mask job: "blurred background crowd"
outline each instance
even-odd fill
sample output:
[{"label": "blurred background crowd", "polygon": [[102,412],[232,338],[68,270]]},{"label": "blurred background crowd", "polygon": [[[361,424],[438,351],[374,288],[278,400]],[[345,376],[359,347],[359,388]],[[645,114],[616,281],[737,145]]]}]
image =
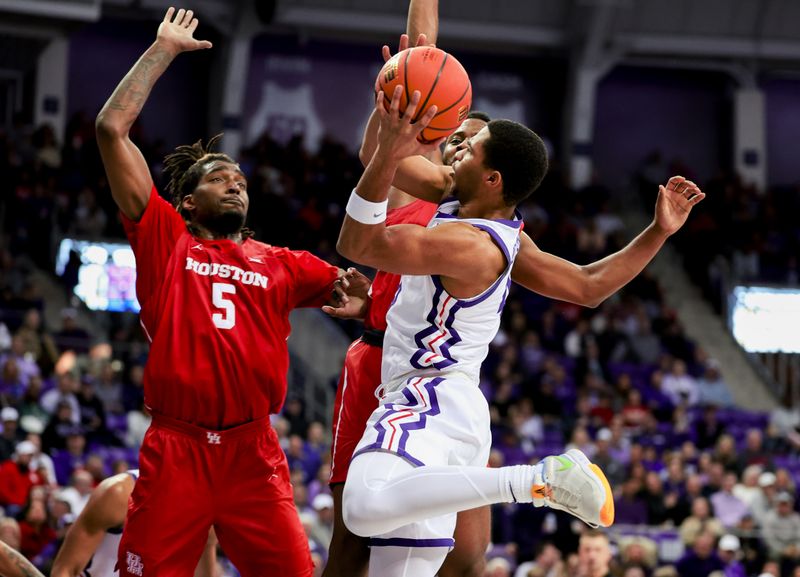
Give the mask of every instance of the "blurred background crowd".
[{"label": "blurred background crowd", "polygon": [[[800,478],[800,410],[789,405],[764,414],[736,406],[714,358],[688,337],[655,278],[648,271],[594,310],[554,301],[512,287],[502,326],[483,369],[481,387],[490,402],[494,443],[490,466],[531,462],[577,446],[603,468],[616,491],[617,525],[607,534],[586,533],[586,526],[559,512],[522,505],[494,506],[488,576],[575,576],[583,556],[605,571],[627,577],[665,575],[800,575],[800,518],[796,488]],[[65,143],[56,142],[48,126],[32,127],[21,121],[0,136],[0,196],[3,232],[0,248],[0,489],[0,537],[46,570],[71,523],[84,507],[93,488],[105,477],[137,466],[138,448],[149,421],[142,397],[142,370],[148,351],[133,314],[113,315],[103,332],[91,332],[81,325],[80,304],[71,293],[77,279],[66,273],[56,281],[68,298],[56,324],[46,323],[43,281],[53,269],[56,241],[62,237],[113,238],[123,236],[96,150],[91,119],[79,114],[70,123]],[[343,146],[327,138],[317,153],[307,153],[299,137],[282,147],[265,135],[241,155],[242,167],[250,175],[251,225],[261,240],[311,252],[344,266],[333,250],[346,197],[360,174],[359,161]],[[711,255],[756,277],[793,274],[798,230],[786,203],[797,203],[797,196],[774,191],[756,204],[737,180],[721,175],[705,187],[709,197],[674,242],[698,249],[684,252],[699,284],[708,288],[714,281]],[[582,264],[596,260],[624,246],[630,233],[611,209],[612,192],[597,184],[579,191],[566,187],[556,162],[542,189],[523,207],[527,231],[541,248]],[[322,568],[332,527],[332,502],[328,486],[330,438],[326,423],[308,420],[301,396],[291,390],[284,411],[273,420],[290,463],[297,507]],[[657,185],[678,168],[658,165],[650,158],[631,179],[651,207]],[[156,176],[165,149],[141,136],[140,143]],[[774,221],[769,239],[758,230],[766,218]],[[357,323],[342,325],[356,337]],[[708,220],[720,226],[710,234]]]}]

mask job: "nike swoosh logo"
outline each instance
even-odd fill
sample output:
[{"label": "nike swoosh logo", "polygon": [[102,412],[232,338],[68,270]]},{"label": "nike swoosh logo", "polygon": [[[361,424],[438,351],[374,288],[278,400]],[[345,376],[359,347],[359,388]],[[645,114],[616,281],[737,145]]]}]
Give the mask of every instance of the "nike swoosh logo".
[{"label": "nike swoosh logo", "polygon": [[376,218],[377,218],[383,215],[384,213],[382,212],[378,212],[380,213],[373,213],[373,217]]},{"label": "nike swoosh logo", "polygon": [[562,466],[555,471],[559,472],[567,470],[573,467],[575,463],[569,459],[565,458],[561,456],[555,456],[555,458],[560,464]]},{"label": "nike swoosh logo", "polygon": [[515,495],[513,491],[513,488],[511,482],[508,483],[508,484],[511,495],[514,502],[515,503],[517,503],[518,502]]}]

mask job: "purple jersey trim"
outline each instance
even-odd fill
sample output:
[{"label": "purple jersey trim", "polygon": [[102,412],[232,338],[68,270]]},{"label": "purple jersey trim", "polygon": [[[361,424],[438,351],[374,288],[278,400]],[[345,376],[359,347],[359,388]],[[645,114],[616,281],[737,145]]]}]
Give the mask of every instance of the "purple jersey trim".
[{"label": "purple jersey trim", "polygon": [[[439,277],[431,277],[436,287],[436,291],[432,300],[432,306],[426,318],[429,326],[413,336],[418,349],[410,359],[411,365],[418,369],[432,368],[441,369],[448,367],[456,362],[449,353],[450,348],[461,341],[461,337],[453,327],[456,312],[461,308],[460,300],[453,298],[454,304],[451,308],[442,328],[450,335],[441,345],[438,353],[425,345],[423,340],[437,333],[441,330],[436,323],[436,319],[443,295],[447,294],[441,283],[437,283]],[[423,365],[419,362],[422,357],[433,353],[445,358],[441,361],[428,365]]]},{"label": "purple jersey trim", "polygon": [[[379,420],[373,426],[378,434],[375,442],[354,453],[353,458],[363,453],[381,450],[394,453],[406,459],[417,466],[424,466],[424,463],[406,451],[406,447],[411,431],[424,429],[427,423],[427,418],[435,416],[440,414],[440,408],[437,396],[434,388],[445,380],[441,377],[422,379],[415,378],[409,379],[406,386],[402,391],[408,403],[404,404],[391,403],[384,405],[385,411]],[[420,406],[419,400],[409,389],[410,382],[418,380],[417,385],[422,385],[428,394],[430,405],[428,409],[417,413],[418,421],[399,424],[399,428],[402,432],[395,451],[382,446],[388,432],[384,423],[389,417],[413,408]]]},{"label": "purple jersey trim", "polygon": [[424,539],[404,538],[369,538],[369,547],[386,547],[390,546],[399,547],[443,547],[452,548],[455,542],[453,538]]}]

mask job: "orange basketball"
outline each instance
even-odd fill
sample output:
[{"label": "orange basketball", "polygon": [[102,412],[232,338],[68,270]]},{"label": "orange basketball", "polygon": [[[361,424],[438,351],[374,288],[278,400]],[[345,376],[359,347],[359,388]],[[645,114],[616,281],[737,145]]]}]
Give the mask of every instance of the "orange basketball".
[{"label": "orange basketball", "polygon": [[414,91],[420,91],[421,97],[414,121],[421,117],[430,106],[436,105],[438,110],[435,116],[420,136],[420,141],[428,143],[449,135],[458,128],[469,112],[471,104],[471,85],[467,72],[455,57],[440,49],[430,46],[418,46],[401,51],[388,60],[379,73],[375,85],[375,92],[384,91],[384,104],[388,110],[396,86],[401,84],[404,88],[400,108],[402,114]]}]

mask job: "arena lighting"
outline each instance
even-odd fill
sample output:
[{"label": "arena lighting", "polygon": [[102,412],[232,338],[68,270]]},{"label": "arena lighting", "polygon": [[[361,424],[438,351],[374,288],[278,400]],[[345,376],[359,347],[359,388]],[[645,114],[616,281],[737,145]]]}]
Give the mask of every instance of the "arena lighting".
[{"label": "arena lighting", "polygon": [[800,353],[800,338],[798,338],[798,327],[800,327],[800,289],[750,286],[737,286],[731,293],[729,301],[730,305],[730,326],[735,339],[747,352],[771,352]]},{"label": "arena lighting", "polygon": [[135,295],[136,274],[134,253],[127,243],[99,242],[66,238],[61,241],[56,260],[55,272],[60,276],[71,273],[71,267],[77,267],[77,283],[72,291],[92,310],[120,312],[138,312],[140,307]]}]

